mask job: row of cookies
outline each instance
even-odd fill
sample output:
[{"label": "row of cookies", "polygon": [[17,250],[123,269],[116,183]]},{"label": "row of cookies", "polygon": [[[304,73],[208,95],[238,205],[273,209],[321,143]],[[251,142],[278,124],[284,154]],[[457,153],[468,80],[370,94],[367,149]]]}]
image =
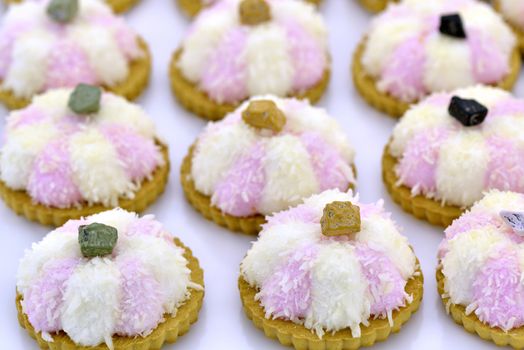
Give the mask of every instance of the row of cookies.
[{"label": "row of cookies", "polygon": [[[163,192],[168,178],[169,166],[168,148],[144,110],[120,97],[89,85],[81,84],[74,89],[55,89],[36,97],[28,107],[14,111],[8,116],[0,154],[0,195],[14,211],[43,224],[56,225],[115,206],[141,212]],[[266,95],[253,98],[218,122],[210,122],[190,148],[181,166],[182,186],[190,202],[205,216],[226,227],[249,234],[257,234],[265,216],[297,204],[301,199],[328,189],[337,188],[343,191],[356,187],[355,153],[339,124],[322,109],[310,105],[307,101]],[[434,94],[411,108],[395,127],[383,157],[384,180],[393,198],[407,210],[432,223],[447,226],[489,189],[524,192],[524,165],[520,133],[524,103],[503,90],[484,86],[477,86],[446,93]]]},{"label": "row of cookies", "polygon": [[[313,6],[302,1],[226,0],[208,6],[199,13],[173,56],[169,70],[173,92],[182,105],[196,114],[211,120],[220,119],[251,97],[268,94],[284,97],[308,98],[313,103],[320,99],[328,85],[331,69],[331,60],[327,43],[327,27],[322,17]],[[515,85],[521,65],[517,35],[488,4],[473,0],[458,1],[442,0],[425,2],[406,0],[392,5],[372,21],[370,28],[355,52],[352,68],[355,87],[372,106],[393,116],[402,116],[410,105],[435,92],[452,90],[477,84],[498,86],[509,90]],[[151,68],[151,56],[146,42],[99,0],[54,0],[13,5],[5,16],[0,34],[0,98],[9,108],[18,108],[28,105],[33,96],[53,88],[73,87],[80,83],[97,85],[129,99],[135,99],[147,86]],[[514,9],[507,5],[500,4],[500,9]]]},{"label": "row of cookies", "polygon": [[[337,190],[329,190],[304,200],[302,204],[269,216],[260,235],[241,263],[238,285],[245,313],[267,336],[297,349],[354,349],[383,341],[401,328],[420,307],[423,295],[423,276],[415,253],[381,202],[366,204],[359,201],[357,196]],[[185,334],[196,320],[204,298],[203,271],[189,249],[173,236],[151,215],[141,217],[121,209],[114,209],[77,220],[72,220],[54,230],[24,254],[18,270],[16,306],[20,323],[42,348],[95,349],[157,349]],[[524,320],[521,304],[523,300],[521,274],[523,218],[514,212],[524,210],[524,196],[520,193],[492,191],[449,227],[439,249],[437,271],[438,290],[446,311],[467,330],[499,345],[524,346],[521,330]]]}]

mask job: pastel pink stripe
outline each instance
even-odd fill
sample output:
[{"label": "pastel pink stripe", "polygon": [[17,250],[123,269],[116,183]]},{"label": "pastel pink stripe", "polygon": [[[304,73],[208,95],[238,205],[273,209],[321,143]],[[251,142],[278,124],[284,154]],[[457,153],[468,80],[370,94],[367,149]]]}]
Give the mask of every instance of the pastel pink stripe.
[{"label": "pastel pink stripe", "polygon": [[513,249],[500,252],[498,257],[489,259],[481,269],[473,283],[473,297],[474,301],[477,305],[475,312],[479,319],[492,327],[496,327],[507,328],[509,319],[514,318],[511,328],[517,328],[524,325],[524,297],[523,290],[520,283],[521,270],[517,255]]},{"label": "pastel pink stripe", "polygon": [[509,73],[509,61],[506,55],[497,49],[497,43],[489,34],[473,28],[467,28],[467,38],[471,52],[471,62],[475,79],[478,83],[491,84],[499,81]]},{"label": "pastel pink stripe", "polygon": [[277,213],[267,217],[267,222],[264,226],[264,229],[267,229],[272,226],[290,223],[296,222],[305,223],[320,223],[320,218],[317,212],[312,208],[306,205],[302,204],[295,207]]},{"label": "pastel pink stripe", "polygon": [[60,232],[60,233],[77,235],[78,234],[78,230],[81,225],[85,225],[89,224],[88,220],[87,220],[83,218],[82,219],[74,220],[69,220],[63,225],[55,229],[56,232]]},{"label": "pastel pink stripe", "polygon": [[247,67],[244,52],[247,41],[248,33],[248,29],[244,27],[239,27],[231,30],[225,35],[220,44],[209,58],[201,78],[201,88],[214,100],[220,103],[233,103],[238,102],[248,97],[248,93],[246,84],[247,78]]},{"label": "pastel pink stripe", "polygon": [[371,306],[371,315],[385,317],[389,311],[397,309],[405,304],[406,294],[404,290],[406,283],[392,261],[381,252],[371,249],[365,244],[356,243],[356,254],[359,260],[363,273],[367,280],[372,301]]},{"label": "pastel pink stripe", "polygon": [[93,84],[97,83],[97,76],[91,66],[88,58],[80,46],[68,40],[59,40],[54,45],[50,52],[48,59],[48,63],[46,81],[46,89],[50,89],[64,87],[73,87],[80,83]]},{"label": "pastel pink stripe", "polygon": [[163,309],[162,302],[164,297],[161,292],[160,284],[148,273],[139,259],[135,258],[124,258],[117,261],[117,265],[120,271],[121,277],[121,298],[119,310],[120,314],[115,327],[115,333],[122,336],[127,336],[134,337],[142,334],[146,334],[155,329],[162,319],[163,315]]},{"label": "pastel pink stripe", "polygon": [[63,208],[72,206],[82,201],[82,196],[73,179],[73,173],[70,162],[68,147],[68,138],[63,138],[50,142],[35,159],[27,187],[27,190],[33,200],[37,203],[52,207]]},{"label": "pastel pink stripe", "polygon": [[308,152],[310,157],[310,161],[320,186],[321,191],[337,188],[342,191],[346,191],[350,183],[343,170],[350,171],[349,166],[335,148],[327,143],[322,136],[315,132],[305,132],[299,137],[302,143]]},{"label": "pastel pink stripe", "polygon": [[428,93],[424,85],[424,77],[426,58],[426,50],[423,42],[417,35],[407,40],[395,49],[391,57],[389,62],[382,73],[382,78],[380,84],[389,94],[398,99],[408,102],[418,100]]},{"label": "pastel pink stripe", "polygon": [[500,218],[494,217],[490,214],[486,212],[466,212],[452,223],[449,227],[445,229],[446,240],[450,240],[454,238],[458,235],[465,232],[469,231],[473,229],[483,228],[491,225],[498,228],[502,227],[502,222]]},{"label": "pastel pink stripe", "polygon": [[79,263],[78,259],[69,258],[71,259],[53,260],[49,261],[44,266],[39,278],[32,284],[24,295],[22,305],[24,312],[27,316],[31,324],[37,332],[58,332],[62,328],[60,320],[63,297],[66,287],[66,283]]},{"label": "pastel pink stripe", "polygon": [[354,203],[359,206],[360,210],[360,214],[362,219],[366,219],[374,215],[380,215],[384,217],[389,217],[391,213],[386,213],[384,210],[382,201],[378,201],[380,202],[372,203]]},{"label": "pastel pink stripe", "polygon": [[262,284],[261,289],[257,296],[266,313],[266,317],[272,316],[276,318],[283,318],[289,320],[297,320],[306,316],[307,311],[310,307],[312,299],[311,294],[311,289],[312,279],[310,270],[314,260],[318,253],[318,246],[314,245],[307,245],[296,250],[286,259],[284,265],[280,266],[270,278]]},{"label": "pastel pink stripe", "polygon": [[293,88],[294,91],[303,91],[312,87],[318,83],[322,79],[327,63],[326,54],[323,49],[311,35],[300,25],[294,21],[290,20],[283,24],[288,41],[290,55],[294,69]]},{"label": "pastel pink stripe", "polygon": [[125,234],[130,237],[143,235],[146,236],[152,236],[161,238],[165,239],[168,243],[174,244],[172,236],[165,230],[164,226],[151,215],[146,215],[139,218],[133,222],[129,225]]},{"label": "pastel pink stripe", "polygon": [[487,138],[486,143],[489,154],[489,161],[485,177],[485,187],[489,189],[495,189],[518,192],[524,192],[524,148],[516,144],[512,141],[501,137],[494,136]]},{"label": "pastel pink stripe", "polygon": [[29,106],[23,109],[16,111],[12,114],[13,118],[8,120],[8,129],[16,129],[21,127],[28,126],[41,122],[48,118],[44,111],[33,105],[29,105]]},{"label": "pastel pink stripe", "polygon": [[236,216],[241,217],[257,214],[257,207],[261,199],[265,184],[265,175],[263,167],[263,160],[266,154],[263,144],[261,142],[256,144],[237,160],[221,182],[217,186],[214,194],[212,198],[212,203],[226,213]]},{"label": "pastel pink stripe", "polygon": [[125,171],[132,181],[140,181],[151,175],[161,162],[161,157],[160,152],[154,141],[138,134],[131,129],[115,124],[101,126],[100,132],[111,142],[115,149],[121,162],[124,166]]},{"label": "pastel pink stripe", "polygon": [[520,114],[524,114],[524,100],[511,97],[502,100],[496,103],[496,105],[490,108],[488,116],[486,122],[489,122],[491,118],[499,117],[503,117],[514,116]]},{"label": "pastel pink stripe", "polygon": [[444,93],[440,92],[442,93],[434,93],[428,96],[423,102],[424,104],[428,104],[432,105],[436,107],[445,107],[449,106],[452,97],[452,93]]},{"label": "pastel pink stripe", "polygon": [[436,172],[439,155],[439,148],[448,136],[448,131],[441,128],[439,129],[429,129],[418,134],[412,139],[408,143],[396,170],[401,182],[408,187],[415,193],[420,193],[424,194],[433,193],[436,189]]}]

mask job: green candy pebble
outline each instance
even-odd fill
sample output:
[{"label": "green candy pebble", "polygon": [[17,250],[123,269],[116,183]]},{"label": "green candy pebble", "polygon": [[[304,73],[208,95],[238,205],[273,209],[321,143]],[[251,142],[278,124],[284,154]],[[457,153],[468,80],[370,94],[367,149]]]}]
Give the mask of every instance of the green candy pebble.
[{"label": "green candy pebble", "polygon": [[100,104],[101,96],[102,92],[100,88],[95,86],[84,84],[79,84],[70,96],[68,104],[69,108],[73,111],[78,114],[89,114],[98,112],[100,108]]},{"label": "green candy pebble", "polygon": [[116,244],[118,237],[117,229],[113,227],[99,223],[92,223],[92,224],[80,226],[78,230],[78,239],[82,255],[87,258],[99,256],[103,256],[111,254]]},{"label": "green candy pebble", "polygon": [[64,24],[71,22],[75,18],[77,14],[79,9],[79,5],[78,0],[51,0],[47,8],[47,13],[53,21]]}]

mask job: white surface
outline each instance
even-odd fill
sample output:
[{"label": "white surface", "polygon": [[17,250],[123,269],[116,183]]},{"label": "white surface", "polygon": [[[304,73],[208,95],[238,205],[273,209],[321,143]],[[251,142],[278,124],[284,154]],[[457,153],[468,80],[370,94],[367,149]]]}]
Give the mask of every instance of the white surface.
[{"label": "white surface", "polygon": [[[166,193],[146,212],[153,213],[178,237],[193,250],[205,272],[206,296],[199,320],[175,345],[167,345],[163,349],[286,349],[276,341],[267,338],[245,316],[241,308],[237,287],[239,264],[253,238],[229,232],[204,219],[186,203],[179,182],[179,169],[182,159],[191,143],[206,123],[180,108],[170,93],[168,77],[168,62],[189,22],[179,11],[174,0],[144,0],[125,16],[150,45],[154,60],[151,84],[139,101],[153,117],[161,134],[169,141],[172,168]],[[422,307],[403,328],[400,333],[391,336],[386,342],[375,345],[373,349],[458,349],[462,348],[491,349],[494,345],[466,332],[447,316],[437,293],[435,280],[436,250],[442,236],[442,230],[420,221],[405,213],[390,200],[381,179],[381,154],[395,121],[367,106],[354,89],[349,71],[352,53],[371,16],[353,0],[326,0],[321,9],[327,18],[334,66],[329,91],[320,104],[339,120],[357,150],[358,188],[364,201],[373,201],[384,197],[386,206],[404,229],[420,259],[425,277],[425,293]],[[18,325],[15,306],[15,275],[19,259],[32,242],[38,241],[50,230],[16,215],[0,202],[0,335],[2,350],[37,349],[37,344]],[[524,93],[524,86],[520,85],[516,95]],[[7,112],[2,108],[0,115],[5,116]]]}]

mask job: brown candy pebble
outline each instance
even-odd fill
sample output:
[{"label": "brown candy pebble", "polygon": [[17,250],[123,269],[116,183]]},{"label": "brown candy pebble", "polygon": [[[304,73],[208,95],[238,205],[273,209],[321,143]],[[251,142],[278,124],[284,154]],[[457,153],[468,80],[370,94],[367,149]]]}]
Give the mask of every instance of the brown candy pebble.
[{"label": "brown candy pebble", "polygon": [[247,109],[243,111],[242,116],[244,122],[253,127],[261,129],[269,129],[275,132],[280,132],[286,123],[286,119],[283,113],[272,100],[257,100],[249,103]]},{"label": "brown candy pebble", "polygon": [[239,10],[240,14],[240,22],[244,25],[256,25],[265,22],[270,21],[271,17],[270,8],[268,4],[265,0],[243,0],[240,4]]},{"label": "brown candy pebble", "polygon": [[341,202],[337,201],[326,205],[324,209],[322,218],[321,219],[321,227],[323,235],[328,236],[338,236],[354,234],[360,232],[361,227],[360,212],[360,208],[354,205],[350,202]]}]

